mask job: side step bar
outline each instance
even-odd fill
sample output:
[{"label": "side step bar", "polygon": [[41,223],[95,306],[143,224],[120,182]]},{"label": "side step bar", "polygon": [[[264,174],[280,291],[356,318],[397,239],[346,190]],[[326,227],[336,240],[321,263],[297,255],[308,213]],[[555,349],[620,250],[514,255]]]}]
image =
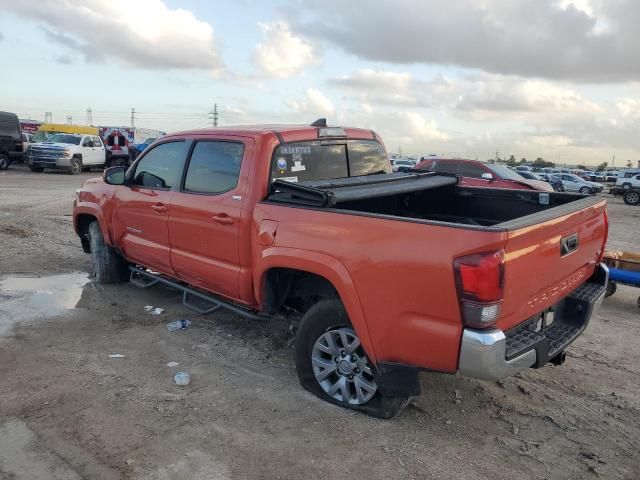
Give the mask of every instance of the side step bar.
[{"label": "side step bar", "polygon": [[129,266],[130,273],[130,282],[134,285],[140,288],[148,288],[159,283],[179,290],[183,292],[183,305],[201,315],[206,315],[214,312],[220,309],[225,309],[243,317],[247,319],[265,321],[271,318],[267,315],[254,313],[242,307],[230,303],[226,301],[208,294],[201,292],[161,276],[133,266]]}]

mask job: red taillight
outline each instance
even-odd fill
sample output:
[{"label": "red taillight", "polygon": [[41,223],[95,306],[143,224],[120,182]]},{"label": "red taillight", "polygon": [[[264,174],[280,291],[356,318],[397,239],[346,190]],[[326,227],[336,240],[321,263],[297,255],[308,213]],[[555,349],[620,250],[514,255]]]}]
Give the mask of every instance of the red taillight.
[{"label": "red taillight", "polygon": [[455,259],[453,264],[458,295],[460,301],[462,318],[465,325],[475,328],[489,328],[494,326],[498,318],[503,297],[504,271],[504,250],[494,252],[473,254]]}]

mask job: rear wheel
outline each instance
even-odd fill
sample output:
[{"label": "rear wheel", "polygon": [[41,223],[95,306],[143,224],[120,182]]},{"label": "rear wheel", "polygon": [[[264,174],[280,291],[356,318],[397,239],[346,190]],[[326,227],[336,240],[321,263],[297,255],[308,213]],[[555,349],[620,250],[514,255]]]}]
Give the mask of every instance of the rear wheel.
[{"label": "rear wheel", "polygon": [[0,170],[4,170],[8,169],[9,165],[9,160],[8,156],[4,155],[5,154],[0,154]]},{"label": "rear wheel", "polygon": [[106,284],[119,283],[127,281],[129,276],[128,264],[114,249],[106,245],[98,222],[95,221],[90,224],[88,233],[92,257],[93,269],[94,275],[97,282]]},{"label": "rear wheel", "polygon": [[379,390],[376,381],[377,374],[368,359],[357,335],[353,329],[341,301],[337,299],[321,300],[310,308],[302,319],[296,335],[295,348],[296,368],[299,379],[303,387],[322,399],[340,406],[358,410],[380,418],[390,418],[398,414],[408,403],[408,397],[383,396]]},{"label": "rear wheel", "polygon": [[70,173],[74,175],[77,175],[81,173],[83,168],[82,163],[82,161],[78,158],[72,158],[70,161]]},{"label": "rear wheel", "polygon": [[579,193],[586,195],[591,193],[591,189],[588,187],[582,187],[581,189],[580,187]]},{"label": "rear wheel", "polygon": [[640,193],[637,191],[629,191],[625,193],[624,198],[624,202],[629,205],[638,205],[640,202]]}]

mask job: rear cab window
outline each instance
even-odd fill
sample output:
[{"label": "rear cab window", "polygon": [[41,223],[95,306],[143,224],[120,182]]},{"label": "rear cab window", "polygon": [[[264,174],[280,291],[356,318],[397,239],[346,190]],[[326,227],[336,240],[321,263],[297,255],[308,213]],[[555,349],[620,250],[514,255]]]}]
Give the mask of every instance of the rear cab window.
[{"label": "rear cab window", "polygon": [[284,144],[277,147],[274,153],[271,165],[271,180],[282,180],[292,182],[298,182],[324,180],[392,172],[388,158],[382,145],[374,140],[352,140],[324,140],[299,142]]}]

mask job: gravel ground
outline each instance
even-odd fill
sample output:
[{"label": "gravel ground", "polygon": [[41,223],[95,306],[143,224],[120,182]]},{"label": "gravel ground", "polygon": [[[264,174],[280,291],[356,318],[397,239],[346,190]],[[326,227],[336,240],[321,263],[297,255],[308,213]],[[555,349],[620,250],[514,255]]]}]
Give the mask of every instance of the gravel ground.
[{"label": "gravel ground", "polygon": [[[422,374],[423,392],[398,418],[385,422],[326,404],[304,391],[296,381],[288,325],[260,325],[224,313],[201,317],[183,308],[178,293],[159,287],[141,291],[130,285],[102,286],[89,281],[89,257],[83,253],[71,226],[71,204],[75,189],[96,172],[74,176],[52,173],[36,174],[17,166],[0,174],[0,360],[0,480],[41,478],[64,479],[90,478],[193,479],[270,478],[402,479],[423,478],[489,479],[640,478],[640,313],[635,303],[640,291],[621,286],[605,303],[584,334],[568,349],[566,365],[526,371],[501,382],[487,383],[450,375]],[[611,225],[609,247],[639,251],[640,209],[610,197],[608,211]],[[186,331],[168,333],[163,324],[175,318],[190,318],[194,324]],[[191,373],[192,383],[186,387],[175,386],[171,376],[180,369]],[[144,311],[145,304],[166,309],[159,317]],[[167,362],[179,362],[179,367],[168,367]]]}]

